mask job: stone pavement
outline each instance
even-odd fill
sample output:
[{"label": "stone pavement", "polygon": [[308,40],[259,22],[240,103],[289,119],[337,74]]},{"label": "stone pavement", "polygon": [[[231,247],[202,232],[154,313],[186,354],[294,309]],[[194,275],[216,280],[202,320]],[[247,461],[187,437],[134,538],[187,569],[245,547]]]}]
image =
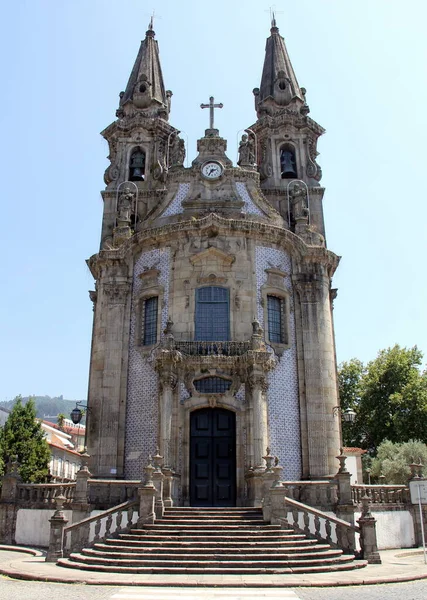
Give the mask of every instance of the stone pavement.
[{"label": "stone pavement", "polygon": [[301,575],[284,574],[280,575],[160,575],[105,573],[90,572],[64,568],[44,561],[44,553],[37,550],[12,546],[0,546],[0,574],[19,579],[65,583],[83,583],[97,585],[129,586],[134,585],[143,586],[190,587],[203,586],[207,587],[238,588],[329,587],[336,586],[363,585],[409,581],[427,578],[427,566],[424,562],[423,552],[420,548],[380,551],[382,565],[369,565],[365,568],[346,572],[309,574]]}]

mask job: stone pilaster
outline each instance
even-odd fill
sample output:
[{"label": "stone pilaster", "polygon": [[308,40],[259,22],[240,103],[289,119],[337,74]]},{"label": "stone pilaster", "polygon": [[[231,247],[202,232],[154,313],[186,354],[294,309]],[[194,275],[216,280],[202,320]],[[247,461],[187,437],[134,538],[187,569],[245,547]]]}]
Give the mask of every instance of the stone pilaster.
[{"label": "stone pilaster", "polygon": [[[98,286],[97,302],[95,312],[92,345],[88,403],[90,410],[88,414],[88,434],[89,454],[94,457],[91,461],[91,468],[95,476],[100,477],[118,478],[123,477],[124,451],[124,436],[127,374],[128,339],[130,311],[130,285],[126,277],[106,278]],[[121,265],[122,270],[128,267]]]},{"label": "stone pilaster", "polygon": [[171,461],[171,435],[172,423],[173,401],[173,396],[177,381],[176,375],[166,368],[167,369],[159,371],[160,395],[159,399],[160,407],[159,413],[160,415],[160,452],[164,459],[164,464],[167,468],[172,466]]},{"label": "stone pilaster", "polygon": [[322,271],[327,269],[317,265],[317,269],[313,268],[310,272],[295,274],[293,278],[299,306],[300,330],[300,341],[302,353],[304,382],[300,382],[303,389],[304,399],[301,410],[305,412],[301,419],[302,423],[306,422],[306,430],[303,436],[306,446],[308,466],[305,470],[311,479],[328,477],[336,471],[336,455],[340,447],[340,430],[338,418],[334,417],[333,408],[338,405],[336,367],[330,298],[330,278]]},{"label": "stone pilaster", "polygon": [[248,380],[250,391],[250,400],[252,408],[253,453],[253,462],[255,471],[259,470],[263,472],[265,468],[263,458],[265,450],[268,446],[268,432],[266,395],[268,388],[268,384],[265,374],[254,369],[249,376]]}]

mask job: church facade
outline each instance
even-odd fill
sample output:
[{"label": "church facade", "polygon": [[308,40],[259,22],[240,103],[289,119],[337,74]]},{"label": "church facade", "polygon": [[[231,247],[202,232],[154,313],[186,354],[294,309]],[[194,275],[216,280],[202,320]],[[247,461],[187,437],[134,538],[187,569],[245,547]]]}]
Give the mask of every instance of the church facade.
[{"label": "church facade", "polygon": [[185,147],[177,129],[169,123],[172,93],[165,89],[157,44],[151,24],[141,45],[125,91],[121,93],[117,119],[102,132],[109,145],[109,165],[105,173],[104,207],[100,251],[87,261],[97,286],[90,294],[95,306],[89,383],[88,444],[91,472],[98,478],[141,479],[151,456],[160,451],[165,471],[173,478],[172,499],[178,505],[213,506],[249,505],[260,502],[258,482],[264,470],[267,447],[283,466],[285,480],[328,478],[336,472],[340,441],[335,350],[332,311],[334,292],[330,282],[340,259],[326,248],[322,204],[321,169],[316,162],[318,137],[325,131],[310,117],[304,89],[299,86],[282,36],[273,19],[260,86],[253,91],[257,118],[242,137],[237,167],[226,155],[227,144],[214,125],[214,98],[209,99],[210,126],[197,144],[198,154],[189,168],[184,167]]}]

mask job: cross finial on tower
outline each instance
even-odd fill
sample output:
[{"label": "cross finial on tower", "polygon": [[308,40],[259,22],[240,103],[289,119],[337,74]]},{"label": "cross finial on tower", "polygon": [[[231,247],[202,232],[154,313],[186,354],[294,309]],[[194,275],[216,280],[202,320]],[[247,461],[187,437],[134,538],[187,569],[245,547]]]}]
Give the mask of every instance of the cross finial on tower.
[{"label": "cross finial on tower", "polygon": [[150,31],[154,31],[154,19],[157,18],[162,18],[158,15],[156,15],[154,8],[153,11],[150,17],[150,21],[148,26],[148,30]]},{"label": "cross finial on tower", "polygon": [[283,11],[280,11],[276,10],[276,5],[272,5],[269,9],[271,26],[272,28],[276,28],[277,27],[276,16],[278,14],[283,14]]},{"label": "cross finial on tower", "polygon": [[200,106],[202,109],[207,108],[211,109],[210,110],[210,129],[214,129],[214,109],[217,108],[223,108],[223,104],[222,103],[216,104],[214,104],[214,97],[212,96],[211,95],[209,104],[203,104],[203,102]]}]

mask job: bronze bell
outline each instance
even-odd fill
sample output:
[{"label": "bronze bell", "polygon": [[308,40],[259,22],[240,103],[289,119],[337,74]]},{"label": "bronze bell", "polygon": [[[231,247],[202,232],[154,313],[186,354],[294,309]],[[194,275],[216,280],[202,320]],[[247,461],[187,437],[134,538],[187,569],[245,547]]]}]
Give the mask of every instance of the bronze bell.
[{"label": "bronze bell", "polygon": [[144,181],[145,161],[145,157],[144,153],[140,151],[137,151],[132,154],[130,164],[130,181]]},{"label": "bronze bell", "polygon": [[292,151],[286,150],[282,150],[280,158],[281,164],[281,172],[282,178],[290,179],[297,178],[296,165],[295,157]]},{"label": "bronze bell", "polygon": [[135,168],[131,168],[131,173],[130,180],[133,181],[143,181],[144,179],[143,172],[141,168],[137,167]]}]

